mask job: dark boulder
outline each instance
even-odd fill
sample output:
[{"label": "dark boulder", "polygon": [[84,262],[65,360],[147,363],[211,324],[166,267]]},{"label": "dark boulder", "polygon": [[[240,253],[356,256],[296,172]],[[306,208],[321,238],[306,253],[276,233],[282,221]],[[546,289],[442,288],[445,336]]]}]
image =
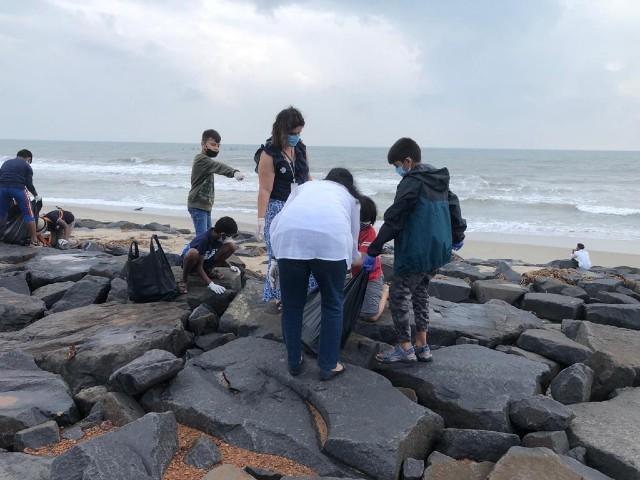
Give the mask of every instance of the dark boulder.
[{"label": "dark boulder", "polygon": [[583,314],[584,302],[582,299],[556,294],[546,293],[527,293],[524,297],[522,304],[522,309],[535,313],[538,317],[556,321],[560,321],[564,319],[571,319],[582,318]]},{"label": "dark boulder", "polygon": [[51,420],[41,424],[16,432],[14,439],[14,449],[22,451],[26,448],[31,448],[36,449],[48,445],[56,443],[60,441],[60,434],[58,426],[56,422]]},{"label": "dark boulder", "polygon": [[114,277],[111,281],[108,295],[105,302],[128,303],[129,299],[128,288],[127,281],[118,277]]},{"label": "dark boulder", "polygon": [[564,430],[560,431],[549,431],[533,432],[524,436],[522,442],[522,446],[530,448],[543,447],[551,450],[558,454],[563,455],[568,454],[570,445],[569,444],[568,438]]},{"label": "dark boulder", "polygon": [[178,358],[173,354],[164,350],[154,349],[146,352],[141,356],[121,367],[110,375],[109,382],[112,387],[129,395],[137,395],[144,392],[153,386],[166,381],[174,377],[183,368],[183,360]]},{"label": "dark boulder", "polygon": [[517,435],[508,433],[483,430],[462,429],[448,428],[443,431],[439,442],[436,447],[438,451],[450,457],[460,460],[468,458],[477,461],[488,461],[495,462],[501,458],[511,447],[520,445],[520,439]]},{"label": "dark boulder", "polygon": [[205,304],[201,304],[193,310],[187,321],[187,329],[197,336],[205,335],[209,333],[215,332],[218,330],[219,320],[218,315]]},{"label": "dark boulder", "polygon": [[471,286],[465,280],[457,278],[452,278],[437,276],[430,280],[428,288],[428,295],[443,300],[457,303],[467,301],[471,295]]},{"label": "dark boulder", "polygon": [[559,363],[541,355],[523,349],[512,345],[498,345],[495,349],[498,351],[509,354],[516,355],[526,358],[533,361],[539,362],[549,367],[548,373],[542,380],[542,386],[544,387],[548,386],[552,379],[560,372],[562,368]]},{"label": "dark boulder", "polygon": [[45,306],[44,302],[36,297],[20,294],[5,288],[0,288],[0,332],[20,330],[29,324],[43,316],[45,310]]},{"label": "dark boulder", "polygon": [[222,460],[222,455],[214,442],[210,438],[205,435],[201,435],[194,443],[187,454],[185,455],[184,462],[189,465],[193,466],[200,469],[208,469]]},{"label": "dark boulder", "polygon": [[518,304],[523,297],[528,291],[528,289],[519,285],[504,280],[496,279],[491,280],[479,280],[473,283],[472,289],[477,300],[481,303],[485,303],[492,299],[501,300],[512,305]]},{"label": "dark boulder", "polygon": [[28,273],[18,271],[0,275],[0,288],[5,288],[8,290],[24,295],[31,295],[30,286],[29,288],[28,280],[29,276]]},{"label": "dark boulder", "polygon": [[512,429],[508,408],[509,402],[513,399],[533,395],[541,392],[541,380],[549,372],[546,365],[513,355],[509,355],[477,345],[458,345],[435,350],[433,356],[433,361],[428,364],[405,365],[380,365],[378,370],[397,386],[411,388],[416,392],[420,403],[440,414],[449,428],[483,429],[511,433]]},{"label": "dark boulder", "polygon": [[51,313],[56,313],[78,308],[97,303],[103,303],[106,299],[110,285],[110,280],[104,277],[88,275],[77,282],[70,288],[65,293],[62,298],[53,305],[50,310]]},{"label": "dark boulder", "polygon": [[588,402],[591,396],[591,391],[594,379],[594,373],[592,369],[586,365],[581,363],[576,363],[561,371],[553,380],[550,385],[550,391],[553,398],[558,401],[566,405],[584,402]]},{"label": "dark boulder", "polygon": [[13,453],[0,451],[0,478],[3,480],[50,480],[51,465],[54,459],[50,457],[35,456],[22,453]]},{"label": "dark boulder", "polygon": [[586,314],[585,319],[591,322],[636,330],[640,330],[640,304],[618,304],[616,305],[595,303],[597,304],[590,304],[585,306]]},{"label": "dark boulder", "polygon": [[595,298],[598,302],[612,304],[640,304],[640,301],[633,297],[626,294],[615,292],[611,292],[601,291],[597,293]]},{"label": "dark boulder", "polygon": [[592,352],[589,348],[566,337],[562,332],[544,329],[534,329],[525,331],[518,339],[517,345],[524,349],[538,354],[547,357],[564,365],[570,365],[576,363],[584,363],[591,356]]},{"label": "dark boulder", "polygon": [[619,287],[624,285],[624,282],[622,280],[615,278],[600,278],[598,279],[586,279],[578,282],[578,286],[584,289],[588,293],[590,297],[596,297],[598,293],[602,291],[609,292],[613,292]]},{"label": "dark boulder", "polygon": [[41,287],[33,291],[32,296],[41,299],[45,304],[47,309],[49,308],[63,297],[66,292],[76,283],[72,281],[64,282],[49,284]]},{"label": "dark boulder", "polygon": [[509,416],[514,425],[523,430],[528,431],[552,431],[563,430],[567,428],[573,416],[572,412],[565,406],[549,397],[542,395],[535,395],[535,396],[512,400],[509,406]]},{"label": "dark boulder", "polygon": [[472,282],[479,280],[486,280],[496,278],[498,274],[495,266],[481,265],[482,264],[474,265],[460,261],[454,261],[442,267],[438,270],[438,273],[445,276],[464,279],[468,279]]}]

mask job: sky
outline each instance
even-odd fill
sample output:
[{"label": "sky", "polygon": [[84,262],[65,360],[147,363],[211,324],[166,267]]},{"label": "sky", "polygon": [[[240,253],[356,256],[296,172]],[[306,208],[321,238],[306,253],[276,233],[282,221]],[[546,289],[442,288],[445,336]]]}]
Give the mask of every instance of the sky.
[{"label": "sky", "polygon": [[276,113],[291,104],[299,108],[305,117],[304,141],[311,145],[360,146],[387,146],[400,136],[410,136],[429,147],[640,150],[640,2],[636,0],[437,0],[412,1],[360,0],[276,1],[258,0],[24,0],[0,2],[0,138],[102,141],[198,142],[202,129],[216,128],[226,143],[258,144],[268,136]]}]

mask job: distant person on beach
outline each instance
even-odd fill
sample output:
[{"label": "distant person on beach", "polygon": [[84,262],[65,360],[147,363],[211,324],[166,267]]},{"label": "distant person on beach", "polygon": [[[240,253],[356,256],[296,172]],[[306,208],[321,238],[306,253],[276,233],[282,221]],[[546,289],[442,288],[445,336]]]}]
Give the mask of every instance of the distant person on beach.
[{"label": "distant person on beach", "polygon": [[[278,113],[272,127],[271,137],[259,148],[255,155],[259,180],[259,186],[257,204],[258,213],[256,235],[259,240],[264,238],[267,249],[267,255],[269,260],[267,277],[264,284],[263,301],[268,302],[274,299],[279,302],[281,295],[277,283],[269,279],[274,277],[271,272],[272,266],[272,246],[270,230],[272,220],[283,208],[292,190],[310,180],[308,160],[305,146],[300,137],[302,131],[305,125],[305,121],[300,111],[292,106]],[[310,287],[316,286],[312,280]]]},{"label": "distant person on beach", "polygon": [[72,212],[58,208],[41,216],[41,219],[45,221],[46,229],[50,234],[50,246],[64,249],[69,248],[71,234],[74,228],[75,218]]},{"label": "distant person on beach", "polygon": [[578,242],[577,248],[572,250],[571,257],[576,267],[581,269],[588,270],[590,269],[592,265],[588,251],[585,248],[584,244]]},{"label": "distant person on beach", "polygon": [[294,376],[301,373],[303,359],[301,338],[303,313],[307,298],[309,277],[313,274],[319,286],[321,298],[321,320],[318,359],[322,380],[327,380],[344,372],[346,366],[338,360],[342,331],[345,275],[349,268],[360,263],[360,255],[357,248],[360,219],[359,193],[356,188],[351,173],[345,168],[333,168],[324,180],[308,182],[293,191],[281,211],[272,221],[270,234],[273,251],[279,269],[282,298],[282,318],[283,336],[286,346],[289,372]]},{"label": "distant person on beach", "polygon": [[[459,250],[463,245],[466,222],[462,217],[458,199],[449,189],[449,171],[445,168],[437,168],[421,163],[421,149],[415,141],[409,138],[401,138],[392,145],[388,153],[388,162],[402,178],[397,188],[394,202],[384,214],[384,221],[375,240],[370,244],[362,266],[367,272],[375,269],[376,257],[380,254],[385,243],[394,239],[394,274],[390,289],[390,308],[397,336],[397,343],[394,349],[376,355],[377,360],[383,363],[430,361],[432,357],[428,342],[428,284],[437,269],[449,262],[452,250]],[[413,310],[416,328],[415,346],[411,341],[411,310]]]},{"label": "distant person on beach", "polygon": [[[365,296],[360,313],[360,317],[364,320],[370,322],[376,322],[382,314],[386,305],[389,293],[389,288],[384,282],[380,257],[376,257],[373,270],[369,274],[369,279]],[[360,228],[358,242],[358,250],[365,256],[369,247],[376,237],[376,232],[374,227],[377,217],[377,208],[375,202],[370,198],[366,196],[361,196],[360,201]],[[353,275],[357,274],[360,268],[353,268]]]},{"label": "distant person on beach", "polygon": [[30,239],[31,245],[35,246],[39,245],[37,238],[35,218],[28,192],[34,196],[36,201],[40,201],[41,197],[37,193],[33,183],[33,171],[31,167],[33,155],[29,150],[24,149],[17,152],[16,158],[5,161],[0,168],[0,232],[4,230],[9,209],[14,201],[19,207],[24,219]]},{"label": "distant person on beach", "polygon": [[[179,294],[187,294],[188,276],[193,272],[197,273],[210,290],[216,294],[221,294],[226,291],[225,287],[215,283],[210,277],[215,277],[214,267],[230,267],[227,263],[228,258],[236,251],[237,247],[233,240],[238,231],[237,225],[234,219],[230,217],[222,217],[216,223],[214,227],[195,237],[183,250],[181,254],[183,273],[182,283],[179,284]],[[238,267],[230,266],[232,271],[239,272]]]},{"label": "distant person on beach", "polygon": [[220,134],[214,130],[205,130],[202,135],[201,146],[201,152],[196,155],[193,161],[191,176],[191,189],[188,196],[188,210],[193,222],[196,236],[200,235],[210,229],[212,225],[211,213],[213,208],[215,188],[214,181],[214,173],[241,181],[244,179],[244,175],[238,170],[213,159],[219,154],[221,138]]}]

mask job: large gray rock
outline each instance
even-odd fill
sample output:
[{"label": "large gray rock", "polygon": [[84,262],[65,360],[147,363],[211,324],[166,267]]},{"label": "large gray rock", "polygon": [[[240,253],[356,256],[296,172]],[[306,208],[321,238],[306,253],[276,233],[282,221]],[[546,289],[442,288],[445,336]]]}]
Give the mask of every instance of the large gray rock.
[{"label": "large gray rock", "polygon": [[132,422],[144,416],[145,413],[141,406],[132,397],[120,392],[108,392],[99,399],[92,409],[92,413],[99,412],[99,416],[104,420],[108,420],[116,426],[122,426]]},{"label": "large gray rock", "polygon": [[149,413],[142,418],[117,430],[78,444],[54,460],[51,469],[51,480],[160,480],[178,448],[176,419],[170,411],[166,413]]},{"label": "large gray rock", "polygon": [[28,273],[18,271],[0,275],[0,288],[5,288],[16,293],[24,295],[31,295],[30,288],[28,282]]},{"label": "large gray rock", "polygon": [[13,453],[0,451],[0,478],[3,480],[50,480],[51,465],[54,459],[50,457],[35,456],[22,453]]},{"label": "large gray rock", "polygon": [[[188,294],[182,296],[182,300],[187,302],[190,308],[194,309],[202,304],[207,304],[219,317],[225,312],[238,293],[242,292],[242,280],[241,273],[236,273],[227,268],[217,268],[216,271],[222,275],[222,278],[216,279],[216,283],[225,287],[226,291],[222,294],[215,294],[206,286],[198,276],[193,275],[188,278]],[[182,267],[173,267],[174,275],[177,280],[182,280]]]},{"label": "large gray rock", "polygon": [[110,280],[104,277],[88,275],[77,282],[70,288],[68,289],[60,300],[54,304],[50,310],[51,314],[90,305],[94,303],[103,303],[106,299],[110,284]]},{"label": "large gray rock", "polygon": [[561,332],[544,329],[526,330],[518,339],[517,345],[524,349],[538,354],[547,357],[564,365],[570,365],[574,363],[584,363],[590,356],[592,352],[589,348],[568,338]]},{"label": "large gray rock", "polygon": [[588,304],[585,308],[585,316],[586,320],[597,323],[636,330],[640,330],[640,304]]},{"label": "large gray rock", "polygon": [[585,321],[565,321],[562,325],[563,332],[569,337],[595,351],[585,363],[594,371],[594,381],[592,389],[592,399],[597,400],[606,399],[610,393],[616,389],[640,384],[640,331],[597,324]]},{"label": "large gray rock", "polygon": [[640,304],[640,301],[633,297],[626,294],[615,292],[604,292],[602,291],[597,293],[595,299],[602,303],[615,304]]},{"label": "large gray rock", "polygon": [[[391,314],[389,309],[385,309],[379,319],[375,322],[370,322],[360,319],[355,324],[353,328],[353,332],[364,337],[368,337],[377,342],[385,344],[394,344],[397,339],[397,335]],[[440,300],[432,297],[430,300],[430,305]],[[411,327],[413,333],[415,330],[415,326],[412,322]],[[433,345],[433,339],[430,339],[430,340]]]},{"label": "large gray rock", "polygon": [[557,279],[549,277],[536,277],[532,285],[535,292],[544,293],[550,293],[563,295],[578,298],[585,300],[589,300],[589,295],[583,288],[572,285],[569,285]]},{"label": "large gray rock", "polygon": [[11,290],[4,288],[0,288],[0,332],[5,331],[12,331],[21,329],[35,320],[43,316],[45,309],[45,305],[43,301],[37,298],[17,293]]},{"label": "large gray rock", "polygon": [[573,416],[572,411],[562,404],[549,397],[542,395],[534,395],[536,396],[513,400],[509,406],[510,418],[514,425],[522,430],[529,431],[552,431],[563,430],[567,428]]},{"label": "large gray rock", "polygon": [[128,303],[129,299],[128,290],[128,286],[127,281],[119,277],[114,277],[111,281],[108,295],[106,301],[107,302],[124,303]]},{"label": "large gray rock", "polygon": [[422,480],[425,468],[424,464],[424,460],[420,460],[411,458],[407,458],[404,463],[402,470],[402,480]]},{"label": "large gray rock", "polygon": [[218,330],[219,320],[218,315],[209,308],[205,303],[195,308],[189,317],[187,323],[187,328],[197,336],[205,335],[209,333],[215,332]]},{"label": "large gray rock", "polygon": [[607,401],[576,404],[569,407],[575,415],[568,430],[571,446],[581,446],[586,448],[588,463],[614,478],[633,480],[640,480],[640,444],[638,440],[640,436],[640,388],[622,390],[617,396]]},{"label": "large gray rock", "polygon": [[520,446],[520,440],[518,435],[507,433],[482,430],[462,429],[447,428],[442,433],[442,435],[436,447],[438,451],[450,457],[460,460],[468,458],[477,461],[488,461],[495,462],[513,446]]},{"label": "large gray rock", "polygon": [[479,340],[480,345],[492,347],[505,343],[513,343],[526,329],[542,328],[542,322],[532,314],[518,309],[500,300],[492,300],[484,304],[457,304],[433,298],[430,302],[430,317],[429,336],[431,344],[443,346],[454,345],[458,337],[465,337]]},{"label": "large gray rock", "polygon": [[[343,475],[349,467],[360,470],[374,478],[396,478],[405,458],[424,458],[442,427],[442,419],[432,412],[410,401],[384,378],[370,371],[350,365],[345,373],[328,383],[317,381],[318,369],[307,359],[303,374],[297,377],[289,376],[286,366],[284,346],[276,342],[255,338],[242,338],[193,358],[168,386],[154,388],[144,395],[142,402],[148,410],[173,410],[180,422],[200,429],[235,445],[256,451],[286,456],[312,468],[322,475]],[[328,431],[326,440],[320,449],[313,420],[304,402],[310,402],[322,416]]]},{"label": "large gray rock", "polygon": [[8,244],[0,242],[0,263],[5,264],[17,264],[25,262],[38,255],[40,249],[24,246]]},{"label": "large gray rock", "polygon": [[557,362],[541,355],[523,349],[512,345],[498,345],[495,349],[498,351],[505,353],[519,356],[547,365],[549,368],[548,374],[542,379],[542,386],[546,387],[561,370],[561,365]]},{"label": "large gray rock", "polygon": [[513,355],[509,355],[477,345],[458,345],[439,349],[434,352],[433,361],[428,364],[420,364],[407,366],[389,365],[379,365],[380,371],[396,385],[413,389],[417,394],[420,403],[442,415],[448,427],[491,430],[511,433],[512,429],[508,408],[509,403],[512,399],[526,397],[541,392],[541,379],[549,372],[546,365]]},{"label": "large gray rock", "polygon": [[581,464],[572,458],[561,456],[546,448],[536,448],[512,447],[507,454],[500,459],[486,480],[538,480],[542,479],[565,480],[612,480],[598,471]]},{"label": "large gray rock", "polygon": [[571,319],[582,318],[584,302],[582,299],[557,294],[545,293],[527,293],[524,297],[522,304],[522,309],[535,313],[538,317],[556,321],[560,321],[564,319]]},{"label": "large gray rock", "polygon": [[185,455],[184,462],[197,468],[202,469],[207,469],[218,463],[222,460],[222,455],[214,442],[205,435],[201,435],[194,443],[187,454]]},{"label": "large gray rock", "polygon": [[229,305],[225,312],[221,316],[219,322],[218,330],[223,333],[233,333],[239,336],[257,335],[277,338],[281,338],[281,317],[278,311],[270,313],[265,307],[265,303],[262,301],[263,283],[252,279],[248,279],[246,285]]},{"label": "large gray rock", "polygon": [[137,395],[160,383],[168,380],[174,377],[183,367],[183,360],[178,358],[173,354],[164,350],[154,349],[146,352],[140,357],[130,362],[117,370],[110,376],[109,381],[112,387],[129,395]]},{"label": "large gray rock", "polygon": [[460,261],[454,261],[445,265],[438,270],[438,273],[445,276],[463,279],[468,279],[473,282],[480,280],[486,280],[496,278],[498,274],[495,266],[483,265],[472,265],[468,263]]},{"label": "large gray rock", "polygon": [[112,277],[120,273],[126,261],[126,257],[118,257],[102,253],[86,252],[75,252],[43,255],[39,255],[24,264],[31,275],[31,283],[33,290],[48,284],[69,281],[77,281],[89,274]]},{"label": "large gray rock", "polygon": [[466,461],[457,461],[437,463],[430,465],[425,471],[423,480],[486,480],[494,467],[494,464],[490,462],[484,462],[478,463],[464,460]]},{"label": "large gray rock", "polygon": [[551,394],[554,399],[566,405],[584,402],[588,402],[591,396],[591,391],[594,378],[594,373],[592,369],[586,365],[581,363],[576,363],[561,371],[553,380],[550,385]]},{"label": "large gray rock", "polygon": [[64,423],[71,423],[76,420],[77,410],[67,386],[59,376],[42,370],[37,367],[32,356],[26,353],[18,351],[0,353],[0,363],[2,370],[0,377],[0,448],[12,446],[16,432],[38,425],[52,419]]},{"label": "large gray rock", "polygon": [[469,299],[471,294],[471,285],[462,279],[437,276],[429,281],[428,292],[429,296],[456,303],[463,302]]},{"label": "large gray rock", "polygon": [[491,280],[479,280],[473,283],[473,292],[477,300],[481,303],[485,303],[492,299],[501,300],[512,305],[519,303],[522,298],[528,291],[528,289],[517,284],[502,280],[496,279]]},{"label": "large gray rock", "polygon": [[61,441],[60,440],[60,434],[58,426],[56,422],[51,420],[41,424],[16,432],[14,439],[14,449],[21,451],[27,448],[31,448],[35,449]]},{"label": "large gray rock", "polygon": [[47,309],[49,308],[63,297],[66,292],[76,283],[72,281],[62,282],[45,285],[33,291],[31,296],[39,298],[45,303]]},{"label": "large gray rock", "polygon": [[111,304],[93,305],[50,315],[17,332],[0,334],[0,353],[20,349],[31,352],[40,366],[49,371],[61,374],[75,392],[87,386],[106,384],[111,373],[151,349],[156,348],[169,351],[179,356],[190,345],[191,335],[184,330],[183,323],[189,312],[177,304],[161,302],[145,304]]},{"label": "large gray rock", "polygon": [[531,448],[542,447],[547,448],[558,454],[563,455],[568,454],[570,447],[567,435],[564,430],[562,431],[549,431],[533,432],[528,434],[523,437],[522,444],[525,447]]},{"label": "large gray rock", "polygon": [[624,282],[622,280],[615,278],[601,278],[597,279],[582,280],[578,282],[578,286],[584,289],[588,293],[590,297],[596,297],[598,293],[602,291],[609,292],[613,292],[619,287],[624,285]]},{"label": "large gray rock", "polygon": [[108,392],[107,388],[103,385],[88,387],[81,390],[73,396],[78,407],[83,415],[88,414],[96,403]]}]

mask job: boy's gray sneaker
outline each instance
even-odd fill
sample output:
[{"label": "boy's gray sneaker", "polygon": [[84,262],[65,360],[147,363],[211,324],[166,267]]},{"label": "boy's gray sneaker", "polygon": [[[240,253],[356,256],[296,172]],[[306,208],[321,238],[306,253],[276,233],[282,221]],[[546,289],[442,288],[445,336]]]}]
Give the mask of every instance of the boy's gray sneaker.
[{"label": "boy's gray sneaker", "polygon": [[396,345],[394,349],[384,352],[382,352],[376,355],[376,359],[380,362],[385,364],[401,362],[408,363],[416,362],[417,358],[413,346],[411,346],[408,350],[404,350],[400,345]]},{"label": "boy's gray sneaker", "polygon": [[427,344],[423,346],[414,346],[415,355],[416,355],[418,361],[423,362],[428,362],[432,361],[433,357],[428,344]]}]

